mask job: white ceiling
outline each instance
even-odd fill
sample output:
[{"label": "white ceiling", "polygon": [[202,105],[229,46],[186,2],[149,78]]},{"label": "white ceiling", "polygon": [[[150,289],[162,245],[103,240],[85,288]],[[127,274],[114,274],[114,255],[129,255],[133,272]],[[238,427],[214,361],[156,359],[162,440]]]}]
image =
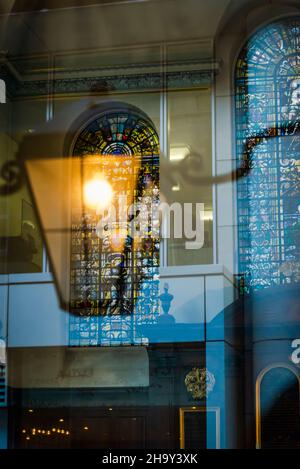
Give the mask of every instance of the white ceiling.
[{"label": "white ceiling", "polygon": [[156,43],[214,37],[220,22],[231,0],[148,0],[96,6],[70,8],[29,13],[20,13],[11,15],[9,19],[3,15],[0,20],[0,29],[2,33],[2,49],[9,51],[10,56],[22,54],[31,54],[57,51],[78,50],[94,48],[109,48],[129,45],[150,44]]}]

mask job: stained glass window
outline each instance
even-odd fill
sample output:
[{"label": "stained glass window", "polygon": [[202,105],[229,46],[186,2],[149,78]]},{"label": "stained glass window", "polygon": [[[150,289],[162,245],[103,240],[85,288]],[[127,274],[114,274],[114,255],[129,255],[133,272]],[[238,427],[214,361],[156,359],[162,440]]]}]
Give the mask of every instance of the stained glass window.
[{"label": "stained glass window", "polygon": [[159,205],[159,140],[153,123],[144,115],[132,109],[123,108],[99,114],[81,130],[76,139],[73,150],[73,156],[90,159],[92,154],[98,169],[105,169],[110,181],[117,190],[118,195],[125,195],[133,189],[128,182],[133,175],[135,179],[133,199],[139,211],[139,217],[143,216],[143,209],[149,208],[146,234],[136,244],[128,229],[130,220],[134,220],[136,213],[132,213],[123,228],[126,230],[125,242],[118,245],[118,239],[112,236],[113,227],[106,223],[104,216],[100,224],[105,233],[99,237],[99,217],[93,212],[77,213],[73,210],[72,223],[71,313],[70,317],[69,342],[71,346],[119,345],[140,344],[147,343],[147,338],[138,334],[139,325],[155,323],[158,312],[159,224],[154,208]]},{"label": "stained glass window", "polygon": [[[300,137],[298,132],[300,103],[300,16],[277,21],[263,28],[251,37],[238,58],[235,77],[236,93],[237,158],[241,161],[247,139],[260,136],[260,142],[252,153],[252,168],[250,174],[238,181],[238,217],[239,263],[240,273],[244,275],[247,291],[298,280],[297,267],[299,259],[299,201]],[[271,129],[275,138],[267,138]]]}]

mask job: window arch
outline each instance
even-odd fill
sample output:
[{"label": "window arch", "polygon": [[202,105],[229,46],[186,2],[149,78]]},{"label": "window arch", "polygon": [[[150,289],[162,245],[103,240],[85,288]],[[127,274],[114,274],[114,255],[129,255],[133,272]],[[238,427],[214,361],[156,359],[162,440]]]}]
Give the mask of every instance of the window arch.
[{"label": "window arch", "polygon": [[257,448],[299,448],[299,425],[300,411],[299,407],[300,389],[300,378],[298,373],[292,366],[284,364],[278,363],[269,366],[261,371],[258,376],[256,382],[256,444]]},{"label": "window arch", "polygon": [[[101,345],[140,344],[147,340],[138,333],[138,324],[153,322],[158,314],[158,302],[159,233],[155,231],[154,225],[157,221],[153,215],[150,221],[148,234],[142,238],[137,247],[130,233],[128,223],[126,227],[127,232],[125,244],[118,246],[118,241],[113,239],[113,227],[105,223],[102,228],[107,231],[107,235],[99,237],[97,231],[99,227],[99,215],[87,212],[83,221],[74,214],[72,226],[71,305],[70,331],[69,338],[70,345]],[[72,155],[83,159],[95,156],[98,169],[104,164],[106,173],[112,186],[123,195],[131,197],[127,192],[134,190],[133,202],[144,207],[147,201],[152,207],[159,204],[159,141],[155,126],[149,118],[135,107],[117,103],[106,108],[99,113],[95,113],[77,132],[72,145]],[[135,188],[121,181],[134,175]],[[109,162],[112,155],[120,158],[116,165]]]},{"label": "window arch", "polygon": [[[293,281],[299,256],[299,199],[300,137],[298,132],[300,112],[300,17],[280,19],[262,28],[250,38],[238,57],[235,75],[235,96],[237,159],[242,162],[244,148],[248,138],[256,139],[258,144],[252,154],[252,168],[249,176],[239,180],[237,185],[238,197],[239,272],[245,276],[246,291]],[[261,138],[270,134],[276,138]]]}]

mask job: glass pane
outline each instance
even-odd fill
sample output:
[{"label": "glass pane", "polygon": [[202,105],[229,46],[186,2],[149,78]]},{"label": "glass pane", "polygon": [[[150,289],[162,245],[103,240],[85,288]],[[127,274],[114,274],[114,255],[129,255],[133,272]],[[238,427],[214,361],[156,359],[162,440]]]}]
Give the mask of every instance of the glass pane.
[{"label": "glass pane", "polygon": [[[179,203],[182,208],[186,204],[191,204],[192,212],[186,211],[186,216],[183,220],[182,229],[183,236],[176,237],[171,231],[171,238],[168,242],[168,266],[209,264],[213,263],[213,215],[212,184],[206,183],[201,185],[201,178],[212,178],[212,149],[211,108],[212,104],[211,97],[211,88],[204,89],[168,92],[169,149],[167,157],[170,163],[167,174],[162,170],[162,187],[166,187],[165,197],[169,204]],[[186,249],[186,243],[191,241],[191,236],[185,236],[184,226],[188,223],[187,219],[189,212],[193,229],[196,229],[197,219],[203,216],[204,222],[204,239],[200,248]],[[200,215],[195,204],[204,204],[204,214]],[[191,182],[189,176],[199,177],[199,182],[195,181]],[[172,178],[170,182],[170,171]]]},{"label": "glass pane", "polygon": [[[2,66],[2,74],[5,78],[6,90],[6,103],[0,106],[0,126],[1,166],[3,170],[1,174],[1,190],[4,194],[0,199],[1,208],[0,231],[0,274],[31,273],[41,272],[43,268],[43,247],[42,238],[33,202],[23,175],[22,175],[18,164],[17,153],[24,137],[34,133],[36,129],[42,122],[46,122],[47,116],[48,99],[46,95],[38,100],[31,93],[29,84],[35,67],[47,69],[48,65],[47,55],[42,61],[41,58],[26,60],[28,67],[24,67],[24,61],[13,56],[5,60]],[[24,27],[25,17],[12,17],[5,22],[2,17],[5,28]],[[42,86],[44,93],[48,88],[48,81],[46,78]]]},{"label": "glass pane", "polygon": [[[179,451],[199,453],[199,463],[206,449],[299,448],[300,330],[299,326],[300,282],[299,244],[300,64],[300,17],[290,8],[288,17],[284,0],[262,9],[258,2],[187,0],[51,0],[19,0],[0,2],[0,313],[0,449],[67,449],[68,464],[72,466],[73,449],[96,449],[96,459],[123,449],[129,456],[139,449],[169,455]],[[43,272],[42,244],[52,269]],[[24,466],[26,456],[42,452],[24,452],[20,457]]]}]

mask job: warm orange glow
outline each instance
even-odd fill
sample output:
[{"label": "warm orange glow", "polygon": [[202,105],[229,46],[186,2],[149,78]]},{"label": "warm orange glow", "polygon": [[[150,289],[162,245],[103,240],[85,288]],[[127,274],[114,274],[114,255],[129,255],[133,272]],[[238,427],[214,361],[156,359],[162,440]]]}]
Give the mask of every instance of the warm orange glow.
[{"label": "warm orange glow", "polygon": [[88,181],[84,185],[84,201],[86,205],[90,208],[97,209],[103,209],[107,208],[110,204],[112,200],[113,195],[113,191],[112,187],[108,181],[100,175]]},{"label": "warm orange glow", "polygon": [[[58,288],[61,307],[70,313],[71,258],[69,249],[73,231],[72,225],[76,218],[79,224],[82,215],[87,215],[94,225],[100,223],[98,236],[102,239],[106,238],[110,249],[117,252],[122,251],[127,237],[117,231],[124,228],[127,221],[127,211],[135,199],[135,191],[140,173],[141,159],[123,156],[105,155],[85,155],[84,158],[80,157],[65,158],[65,157],[33,159],[26,162],[26,168],[30,181],[30,186],[34,193],[34,198],[40,218],[55,277],[55,282]],[[105,230],[101,223],[107,209],[112,209],[108,216],[112,219],[107,233],[101,233]],[[126,193],[126,200],[120,203],[120,198]],[[55,197],[48,198],[50,193],[56,193]],[[119,213],[120,207],[125,215]]]}]

